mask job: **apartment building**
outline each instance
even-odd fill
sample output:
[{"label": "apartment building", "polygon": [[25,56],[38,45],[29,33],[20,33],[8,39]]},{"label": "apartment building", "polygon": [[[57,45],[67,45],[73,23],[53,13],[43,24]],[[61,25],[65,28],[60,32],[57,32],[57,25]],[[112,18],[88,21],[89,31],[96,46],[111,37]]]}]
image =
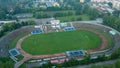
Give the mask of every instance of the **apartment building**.
[{"label": "apartment building", "polygon": [[113,6],[113,8],[118,9],[116,10],[120,10],[120,0],[116,1],[114,1],[112,2]]},{"label": "apartment building", "polygon": [[91,2],[105,2],[105,0],[91,0]]},{"label": "apartment building", "polygon": [[117,0],[91,0],[91,2],[107,2],[108,4],[108,2],[119,1]]},{"label": "apartment building", "polygon": [[80,0],[81,3],[84,3],[84,0]]}]

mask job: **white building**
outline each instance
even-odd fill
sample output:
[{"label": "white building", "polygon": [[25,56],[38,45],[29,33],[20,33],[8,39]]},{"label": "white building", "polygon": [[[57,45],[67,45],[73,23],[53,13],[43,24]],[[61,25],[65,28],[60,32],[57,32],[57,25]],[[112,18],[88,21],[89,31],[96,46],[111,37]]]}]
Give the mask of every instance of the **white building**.
[{"label": "white building", "polygon": [[51,20],[50,23],[52,28],[55,29],[60,29],[60,20]]},{"label": "white building", "polygon": [[120,10],[120,1],[114,1],[112,2],[113,4],[113,8],[118,9],[116,10]]},{"label": "white building", "polygon": [[55,2],[57,0],[34,0],[37,2]]},{"label": "white building", "polygon": [[106,0],[91,0],[91,2],[104,2]]},{"label": "white building", "polygon": [[44,2],[44,0],[35,0],[35,2]]},{"label": "white building", "polygon": [[91,0],[91,2],[107,2],[108,3],[109,2],[118,1],[120,0]]},{"label": "white building", "polygon": [[80,0],[81,3],[84,3],[84,0]]},{"label": "white building", "polygon": [[0,21],[0,24],[11,23],[16,22],[16,20],[12,20],[8,21]]}]

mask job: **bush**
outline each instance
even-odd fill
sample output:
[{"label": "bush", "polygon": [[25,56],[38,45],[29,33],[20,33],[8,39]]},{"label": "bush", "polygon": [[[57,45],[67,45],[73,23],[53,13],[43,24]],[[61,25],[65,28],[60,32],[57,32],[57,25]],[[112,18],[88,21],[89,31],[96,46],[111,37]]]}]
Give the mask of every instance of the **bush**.
[{"label": "bush", "polygon": [[120,60],[115,63],[115,68],[120,68]]},{"label": "bush", "polygon": [[64,67],[69,67],[79,65],[79,61],[75,60],[76,59],[72,59],[68,61],[66,61],[61,65]]}]

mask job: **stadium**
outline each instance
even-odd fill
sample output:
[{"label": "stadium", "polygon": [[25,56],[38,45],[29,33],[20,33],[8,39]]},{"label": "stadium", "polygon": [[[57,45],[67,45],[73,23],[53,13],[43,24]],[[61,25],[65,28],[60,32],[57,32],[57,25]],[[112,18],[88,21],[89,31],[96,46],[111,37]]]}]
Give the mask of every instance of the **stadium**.
[{"label": "stadium", "polygon": [[[45,63],[49,61],[52,63],[61,63],[72,58],[79,60],[85,56],[87,54],[91,54],[91,56],[97,56],[98,54],[102,54],[106,52],[111,50],[115,45],[116,41],[114,41],[118,36],[117,31],[111,28],[107,27],[105,27],[99,24],[85,23],[81,23],[77,22],[73,23],[69,22],[71,23],[60,23],[52,24],[54,23],[48,24],[47,24],[36,26],[27,26],[19,29],[13,32],[9,35],[8,36],[12,38],[16,38],[21,34],[28,33],[19,38],[15,47],[12,47],[9,51],[10,56],[16,63],[15,65],[19,66],[20,65],[26,61],[33,62],[44,62],[40,64],[43,64],[45,61]],[[22,57],[24,58],[20,61],[19,62],[21,62],[21,64],[16,62],[18,62],[18,61],[18,59],[16,57],[20,55],[24,56]],[[35,60],[29,60],[31,59],[37,59]]]}]

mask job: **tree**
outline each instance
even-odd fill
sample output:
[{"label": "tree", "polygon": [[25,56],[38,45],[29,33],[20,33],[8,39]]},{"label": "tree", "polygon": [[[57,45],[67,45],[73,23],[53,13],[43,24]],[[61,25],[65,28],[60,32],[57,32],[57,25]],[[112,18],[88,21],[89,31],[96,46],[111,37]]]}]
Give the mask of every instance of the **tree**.
[{"label": "tree", "polygon": [[116,62],[115,63],[115,68],[120,68],[120,60]]},{"label": "tree", "polygon": [[99,61],[105,61],[106,59],[105,54],[98,56],[97,59]]},{"label": "tree", "polygon": [[90,20],[91,18],[92,20],[97,18],[99,15],[98,10],[96,9],[90,9],[89,11],[91,12],[88,12],[88,15],[90,16]]},{"label": "tree", "polygon": [[81,21],[82,19],[83,18],[79,17],[78,16],[77,21]]},{"label": "tree", "polygon": [[75,14],[78,15],[82,14],[82,11],[80,10],[76,10]]},{"label": "tree", "polygon": [[35,21],[33,20],[28,20],[27,23],[28,21],[28,25],[34,25],[35,23]]},{"label": "tree", "polygon": [[106,25],[107,25],[119,31],[120,31],[120,19],[115,16],[111,16],[105,15],[103,18],[103,24]]},{"label": "tree", "polygon": [[83,13],[88,14],[89,14],[90,10],[90,7],[88,5],[84,5],[83,7],[83,11],[82,9]]},{"label": "tree", "polygon": [[85,0],[85,2],[90,2],[92,0]]},{"label": "tree", "polygon": [[120,49],[116,50],[113,54],[112,52],[111,59],[113,59],[120,58]]},{"label": "tree", "polygon": [[99,67],[95,65],[91,65],[93,66],[90,66],[90,68],[99,68]]},{"label": "tree", "polygon": [[13,28],[11,23],[6,23],[5,25],[4,23],[2,27],[5,32],[7,31],[11,31]]},{"label": "tree", "polygon": [[113,27],[118,30],[120,30],[120,19],[117,19],[114,24]]},{"label": "tree", "polygon": [[63,67],[67,67],[79,65],[79,61],[78,61],[74,59],[70,59],[69,61],[65,61],[62,65]]},{"label": "tree", "polygon": [[19,28],[23,26],[30,25],[34,25],[35,23],[35,21],[31,20],[26,21],[28,22],[22,22],[20,23],[16,22],[6,23],[2,25],[2,30],[0,32],[0,37],[1,37],[6,34],[6,33]]},{"label": "tree", "polygon": [[113,5],[110,1],[108,4],[112,9]]},{"label": "tree", "polygon": [[44,64],[39,68],[52,68],[53,64],[52,65],[49,61],[48,64]]},{"label": "tree", "polygon": [[4,68],[4,66],[3,62],[0,61],[0,68]]},{"label": "tree", "polygon": [[103,24],[106,25],[113,27],[115,27],[113,25],[117,19],[115,16],[111,16],[105,15],[103,18]]},{"label": "tree", "polygon": [[74,13],[71,11],[69,11],[65,14],[68,16],[72,16]]},{"label": "tree", "polygon": [[90,61],[90,56],[91,55],[87,54],[84,56],[84,60],[80,62],[82,62],[84,64],[89,64],[91,60]]},{"label": "tree", "polygon": [[4,11],[2,10],[0,10],[0,19],[5,19],[6,15]]},{"label": "tree", "polygon": [[10,61],[8,61],[4,64],[4,68],[9,68],[7,67],[11,68],[15,68],[13,66],[13,63]]},{"label": "tree", "polygon": [[47,14],[42,12],[36,12],[38,13],[34,13],[33,17],[38,18],[49,18],[51,16]]},{"label": "tree", "polygon": [[110,64],[112,65],[105,65],[101,68],[114,68],[114,65]]},{"label": "tree", "polygon": [[120,14],[120,10],[115,10],[113,13],[113,15],[117,16],[118,18]]},{"label": "tree", "polygon": [[0,68],[15,68],[12,66],[14,66],[13,62],[9,59],[11,58],[0,58]]}]

